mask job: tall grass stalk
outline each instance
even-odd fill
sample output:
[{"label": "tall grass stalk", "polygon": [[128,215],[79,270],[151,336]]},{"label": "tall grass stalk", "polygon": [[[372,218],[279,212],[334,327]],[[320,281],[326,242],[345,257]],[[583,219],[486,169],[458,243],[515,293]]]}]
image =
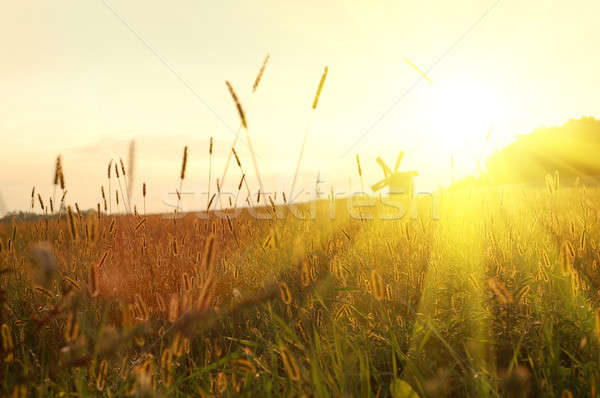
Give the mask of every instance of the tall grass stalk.
[{"label": "tall grass stalk", "polygon": [[113,159],[110,159],[108,165],[107,169],[108,189],[108,197],[109,215],[112,214],[112,198],[111,179],[112,167]]},{"label": "tall grass stalk", "polygon": [[[253,85],[252,92],[248,101],[248,106],[245,113],[247,113],[251,107],[254,93],[256,92],[262,79],[266,66],[271,55],[267,54],[259,71]],[[229,166],[231,162],[232,152],[229,152],[226,161],[224,169],[223,174],[220,181],[222,187],[225,182]],[[231,147],[235,148],[237,144],[240,137],[241,131],[245,124],[241,120],[237,131],[232,144]],[[251,152],[253,152],[250,141],[247,141],[250,148]],[[247,128],[246,130],[247,139],[249,139]]]},{"label": "tall grass stalk", "polygon": [[309,120],[308,124],[306,128],[302,143],[292,183],[289,196],[289,200],[293,202],[294,196],[294,192],[298,176],[300,169],[302,158],[304,153],[309,132],[312,122],[314,114],[317,108],[320,97],[327,75],[328,71],[328,67],[326,66],[321,77],[314,99],[313,98],[312,110],[310,113]]},{"label": "tall grass stalk", "polygon": [[207,200],[207,206],[206,211],[208,212],[210,209],[210,200],[211,182],[212,178],[213,156],[213,137],[210,137],[209,148],[209,164],[208,179]]}]

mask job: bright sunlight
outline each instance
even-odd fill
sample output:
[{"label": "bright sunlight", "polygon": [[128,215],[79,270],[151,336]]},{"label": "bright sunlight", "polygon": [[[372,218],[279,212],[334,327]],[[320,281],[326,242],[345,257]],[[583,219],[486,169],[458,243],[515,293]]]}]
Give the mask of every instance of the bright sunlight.
[{"label": "bright sunlight", "polygon": [[488,143],[490,135],[494,134],[493,126],[504,108],[503,99],[496,95],[493,87],[466,77],[459,77],[448,81],[434,82],[431,89],[432,97],[432,116],[436,119],[438,128],[436,132],[439,144],[445,147],[461,167],[472,173],[477,171],[477,162],[481,162],[482,158],[489,148]]}]

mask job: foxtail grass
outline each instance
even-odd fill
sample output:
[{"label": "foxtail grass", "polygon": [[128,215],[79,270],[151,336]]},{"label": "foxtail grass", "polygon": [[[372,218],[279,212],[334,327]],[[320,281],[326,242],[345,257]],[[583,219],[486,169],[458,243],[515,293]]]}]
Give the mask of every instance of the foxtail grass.
[{"label": "foxtail grass", "polygon": [[177,192],[178,199],[176,212],[180,209],[181,199],[181,195],[183,182],[185,178],[187,166],[188,158],[188,147],[186,146],[185,145],[184,149],[180,174],[180,178],[179,189]]},{"label": "foxtail grass", "polygon": [[[229,89],[230,93],[238,111],[241,122],[242,127],[246,133],[246,137],[248,145],[250,152],[252,162],[257,179],[259,183],[259,190],[264,192],[264,188],[261,177],[255,152],[248,130],[248,126],[244,110],[238,97],[230,82],[226,81],[226,83]],[[235,147],[231,147],[235,155]]]},{"label": "foxtail grass", "polygon": [[313,100],[312,107],[312,112],[310,113],[309,120],[303,139],[297,163],[296,168],[292,182],[289,197],[292,202],[294,198],[294,192],[297,180],[300,170],[300,168],[309,132],[311,126],[314,113],[316,111],[321,94],[328,72],[328,67],[326,66],[322,75],[315,95]]},{"label": "foxtail grass", "polygon": [[146,215],[146,195],[147,191],[146,184],[145,181],[142,186],[143,203],[144,209],[144,215]]},{"label": "foxtail grass", "polygon": [[364,182],[362,170],[360,161],[359,154],[356,154],[356,158],[357,166],[358,173],[361,185],[361,193],[365,194],[364,193]]},{"label": "foxtail grass", "polygon": [[107,168],[108,189],[108,196],[109,200],[108,204],[109,208],[109,214],[112,214],[112,202],[111,179],[111,175],[113,159],[110,159]]},{"label": "foxtail grass", "polygon": [[206,211],[208,212],[210,207],[209,205],[212,175],[213,157],[213,137],[210,137],[209,146],[209,164],[208,179],[207,200],[207,206]]},{"label": "foxtail grass", "polygon": [[[252,93],[253,95],[256,92],[262,79],[269,59],[269,55],[267,54],[259,71],[256,78],[252,88]],[[221,185],[225,184],[227,174],[231,160],[232,153],[229,151],[226,161],[225,165],[221,179]],[[244,125],[245,119],[244,115],[244,119],[240,121],[240,124],[237,131],[232,144],[231,147],[235,148],[239,140],[242,128],[247,126]],[[252,99],[252,95],[251,95],[249,100],[248,109],[250,108],[251,103]],[[235,93],[230,85],[228,83],[228,87],[231,87],[232,97]],[[236,102],[236,107],[240,100],[236,101],[237,94],[234,98]],[[247,127],[246,130],[247,133]]]}]

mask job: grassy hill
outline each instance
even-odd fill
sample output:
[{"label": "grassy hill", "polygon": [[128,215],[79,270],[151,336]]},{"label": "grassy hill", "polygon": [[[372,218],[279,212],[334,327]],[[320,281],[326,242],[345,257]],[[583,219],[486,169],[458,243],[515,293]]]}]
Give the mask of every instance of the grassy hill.
[{"label": "grassy hill", "polygon": [[560,177],[565,179],[582,178],[600,175],[600,121],[592,117],[584,117],[577,119],[572,119],[558,127],[541,127],[528,134],[519,135],[516,140],[507,146],[489,156],[485,162],[487,174],[478,178],[469,177],[456,183],[455,187],[471,185],[506,184],[530,182],[543,182],[546,175],[558,171]]}]

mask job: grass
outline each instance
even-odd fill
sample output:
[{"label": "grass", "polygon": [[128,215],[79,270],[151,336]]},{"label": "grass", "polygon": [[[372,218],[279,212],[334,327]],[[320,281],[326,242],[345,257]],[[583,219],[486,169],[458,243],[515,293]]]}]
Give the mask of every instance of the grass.
[{"label": "grass", "polygon": [[[318,202],[315,219],[299,220],[281,208],[267,207],[260,211],[280,211],[285,217],[260,221],[244,213],[238,218],[201,220],[190,213],[180,218],[145,215],[74,214],[69,206],[66,216],[45,216],[34,221],[0,223],[2,374],[4,396],[112,396],[135,395],[164,396],[355,396],[367,397],[450,396],[595,396],[600,372],[597,311],[599,298],[599,189],[562,187],[550,192],[535,188],[505,187],[446,192],[441,199],[440,221],[432,220],[425,198],[417,220],[391,221],[350,217],[345,200],[335,201],[335,219],[330,219],[329,201]],[[308,216],[309,204],[299,210]]]}]

